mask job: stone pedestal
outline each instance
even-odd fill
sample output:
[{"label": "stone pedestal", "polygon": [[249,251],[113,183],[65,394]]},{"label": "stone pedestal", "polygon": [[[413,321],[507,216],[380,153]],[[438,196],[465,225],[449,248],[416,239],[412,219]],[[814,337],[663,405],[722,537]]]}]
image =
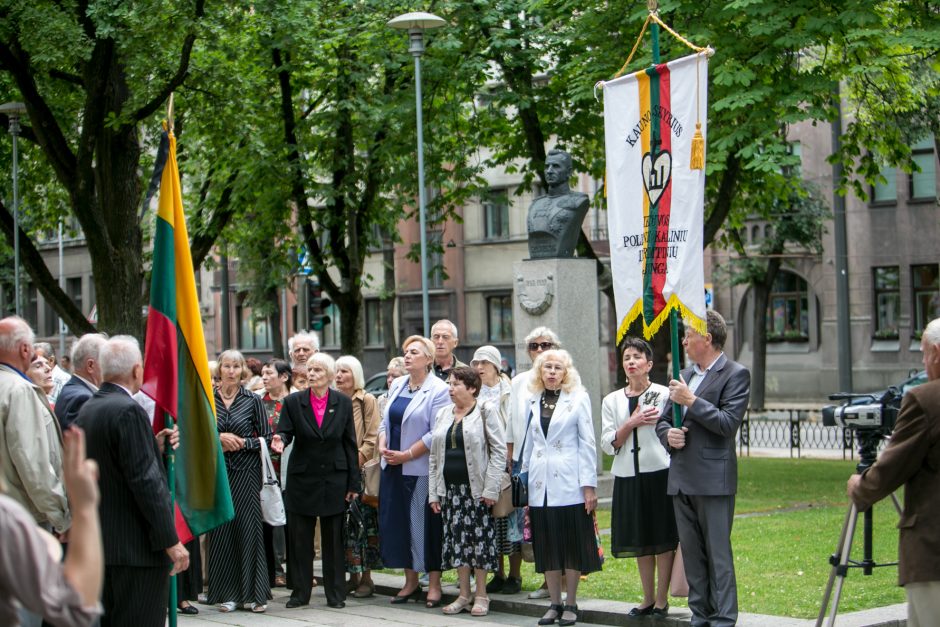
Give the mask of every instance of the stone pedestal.
[{"label": "stone pedestal", "polygon": [[[581,380],[590,397],[597,441],[599,442],[601,420],[599,362],[598,290],[595,261],[588,259],[565,258],[525,260],[513,264],[514,286],[513,313],[513,328],[516,341],[516,365],[518,373],[531,367],[524,339],[536,327],[547,326],[558,334],[563,348],[570,353]],[[602,454],[598,445],[598,470],[601,469]]]}]

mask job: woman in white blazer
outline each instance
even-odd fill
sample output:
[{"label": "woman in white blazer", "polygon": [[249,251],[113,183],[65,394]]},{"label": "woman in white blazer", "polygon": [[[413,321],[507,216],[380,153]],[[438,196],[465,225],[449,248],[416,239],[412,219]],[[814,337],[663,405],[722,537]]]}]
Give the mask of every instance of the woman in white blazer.
[{"label": "woman in white blazer", "polygon": [[441,516],[433,512],[428,504],[429,486],[428,471],[433,421],[439,409],[450,404],[447,384],[431,374],[435,346],[426,337],[410,336],[403,344],[406,375],[392,382],[378,435],[378,447],[382,468],[379,497],[379,535],[383,540],[380,546],[382,561],[386,567],[405,569],[406,582],[398,594],[392,598],[391,603],[404,603],[411,599],[418,601],[421,593],[418,572],[429,572],[429,587],[426,601],[427,607],[438,607],[441,602],[441,545],[443,534]]},{"label": "woman in white blazer", "polygon": [[[612,504],[612,522],[611,553],[617,558],[636,557],[644,594],[643,604],[628,612],[631,617],[665,617],[668,611],[668,595],[673,561],[678,539],[672,499],[667,494],[669,456],[655,433],[655,425],[663,411],[669,396],[668,388],[650,381],[649,374],[653,366],[651,345],[641,338],[629,337],[622,342],[622,363],[629,385],[607,395],[602,402],[601,448],[614,459],[611,471],[615,477]],[[653,586],[656,568],[659,572],[658,588]]]},{"label": "woman in white blazer", "polygon": [[[528,424],[524,435],[522,472],[528,472],[528,497],[536,571],[545,574],[552,605],[538,624],[574,625],[578,618],[576,596],[581,574],[599,571],[601,566],[595,535],[593,513],[597,504],[596,450],[590,400],[568,353],[563,350],[548,350],[536,359],[530,384],[532,395],[528,402]],[[567,597],[565,606],[561,604],[562,570],[565,578]]]}]

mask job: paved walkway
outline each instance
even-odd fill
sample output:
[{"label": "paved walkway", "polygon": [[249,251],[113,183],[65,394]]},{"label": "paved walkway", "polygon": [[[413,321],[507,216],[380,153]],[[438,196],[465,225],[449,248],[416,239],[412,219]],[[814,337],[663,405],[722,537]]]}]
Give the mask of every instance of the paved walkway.
[{"label": "paved walkway", "polygon": [[[477,619],[465,613],[458,616],[444,616],[439,609],[426,609],[423,604],[390,605],[388,596],[397,592],[402,582],[402,577],[376,574],[377,595],[369,599],[348,599],[345,609],[335,610],[327,607],[321,586],[314,590],[310,607],[287,610],[285,606],[289,593],[281,587],[275,590],[275,598],[264,615],[245,611],[223,614],[214,607],[199,605],[200,613],[197,617],[179,616],[179,627],[217,627],[221,625],[235,625],[249,627],[283,627],[328,626],[369,627],[403,625],[426,627],[462,626],[469,627],[491,627],[499,625],[534,625],[547,608],[548,601],[529,601],[524,592],[517,595],[492,595],[490,616]],[[689,611],[683,607],[672,610],[668,619],[656,621],[633,621],[625,618],[632,604],[614,601],[584,599],[578,601],[583,614],[581,625],[647,625],[659,627],[675,627],[689,625]],[[840,627],[899,627],[905,625],[906,605],[900,605],[839,615],[836,625]],[[741,614],[738,624],[742,627],[811,627],[816,621],[754,614]],[[456,596],[456,587],[444,586],[445,602]]]}]

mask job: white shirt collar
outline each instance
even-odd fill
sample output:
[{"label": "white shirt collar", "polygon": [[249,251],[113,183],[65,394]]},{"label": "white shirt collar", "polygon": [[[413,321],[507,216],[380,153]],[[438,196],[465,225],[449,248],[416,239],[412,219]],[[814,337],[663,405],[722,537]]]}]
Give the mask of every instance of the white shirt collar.
[{"label": "white shirt collar", "polygon": [[723,350],[703,371],[698,364],[693,363],[693,370],[696,375],[703,376],[713,367],[718,360],[723,354]]}]

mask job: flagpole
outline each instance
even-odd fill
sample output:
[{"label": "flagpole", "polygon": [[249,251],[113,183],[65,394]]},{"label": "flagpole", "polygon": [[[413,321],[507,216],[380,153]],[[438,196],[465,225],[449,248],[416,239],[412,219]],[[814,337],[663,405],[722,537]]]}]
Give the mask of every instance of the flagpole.
[{"label": "flagpole", "polygon": [[[165,441],[167,477],[170,498],[175,517],[175,453],[167,437]],[[178,618],[177,575],[171,575],[169,583],[168,614],[168,627],[177,627]],[[172,134],[174,130],[174,95],[172,91],[168,99],[167,112],[167,120],[168,134]],[[174,427],[173,416],[168,412],[164,412],[164,427],[170,429]]]},{"label": "flagpole", "polygon": [[[672,378],[678,380],[680,376],[679,355],[678,320],[677,312],[674,307],[669,313],[672,363]],[[651,27],[652,62],[654,66],[660,64],[659,33],[660,27],[656,21],[652,21]],[[682,414],[680,405],[672,403],[674,427],[679,428],[682,422]],[[659,126],[654,126],[653,150],[658,151],[660,141]],[[648,7],[651,13],[658,13],[658,0],[648,0]]]},{"label": "flagpole", "polygon": [[[171,502],[175,504],[175,454],[168,438],[165,441],[166,454],[167,478],[169,491]],[[178,575],[170,576],[168,607],[168,623],[169,627],[177,627],[177,621],[178,617],[177,613],[178,605],[176,580]],[[171,429],[174,427],[173,417],[167,412],[164,412],[165,427]]]}]

